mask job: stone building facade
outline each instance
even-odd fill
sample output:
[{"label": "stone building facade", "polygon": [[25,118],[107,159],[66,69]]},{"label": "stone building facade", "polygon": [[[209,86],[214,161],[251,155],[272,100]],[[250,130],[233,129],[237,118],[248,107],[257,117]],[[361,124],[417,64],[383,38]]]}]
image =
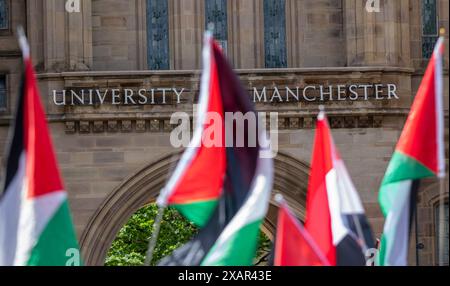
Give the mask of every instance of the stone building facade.
[{"label": "stone building facade", "polygon": [[[279,154],[275,160],[275,192],[283,193],[300,218],[304,217],[305,199],[315,122],[319,104],[324,104],[328,112],[334,138],[362,199],[375,234],[379,237],[384,223],[377,201],[378,189],[421,79],[440,26],[449,29],[448,0],[379,0],[379,11],[367,11],[365,0],[82,0],[67,4],[65,0],[0,0],[0,149],[4,150],[17,96],[21,74],[21,57],[15,37],[15,27],[22,24],[27,33],[54,142],[85,260],[90,265],[102,264],[109,246],[119,229],[136,210],[155,199],[182,151],[170,147],[170,116],[175,110],[191,112],[198,93],[201,62],[202,35],[208,23],[214,23],[216,37],[256,104],[258,111],[279,112]],[[429,180],[420,185],[417,240],[413,229],[410,263],[416,265],[416,251],[420,265],[435,265],[437,261],[437,214],[439,186],[437,180]],[[80,104],[58,105],[67,91],[66,98],[73,97],[71,92],[116,90],[122,95],[127,91],[141,89],[155,93],[155,104],[113,104],[111,95],[107,95],[102,105],[97,101]],[[448,127],[448,32],[444,64],[445,84],[445,118]],[[262,229],[270,236],[274,231],[276,208],[274,202]],[[386,91],[376,94],[376,85],[385,88],[389,85],[395,86],[395,96],[389,97]],[[362,96],[350,100],[349,85],[356,85]],[[313,85],[325,87],[304,97],[302,91]],[[448,129],[446,133],[446,157],[448,166]],[[448,236],[448,196],[447,192],[447,229],[444,235]],[[174,89],[184,94],[179,100]],[[364,95],[365,84],[369,91]]]}]

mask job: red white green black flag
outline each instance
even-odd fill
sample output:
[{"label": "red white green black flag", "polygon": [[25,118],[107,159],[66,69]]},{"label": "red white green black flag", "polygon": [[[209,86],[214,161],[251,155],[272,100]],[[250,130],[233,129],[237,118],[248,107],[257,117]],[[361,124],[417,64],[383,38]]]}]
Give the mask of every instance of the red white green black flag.
[{"label": "red white green black flag", "polygon": [[[211,33],[206,32],[203,53],[203,68],[196,129],[191,144],[185,151],[173,174],[158,200],[160,206],[175,206],[186,217],[201,227],[199,233],[189,242],[161,261],[158,265],[181,265],[185,266],[202,265],[230,265],[239,266],[251,265],[256,252],[260,226],[266,214],[272,187],[273,175],[272,158],[262,158],[261,153],[269,153],[265,131],[259,128],[259,121],[253,105],[238,78],[222,53],[221,49],[213,39]],[[256,132],[255,145],[249,144],[247,138],[242,147],[226,147],[224,133],[225,113],[237,113],[253,115],[257,125],[250,128],[248,120],[244,125],[247,133]],[[205,130],[212,130],[215,137],[219,131],[218,122],[207,121],[206,112],[215,112],[222,120],[222,142],[216,147],[205,147],[202,138],[210,135]],[[234,133],[228,138],[235,138]],[[211,123],[215,126],[210,128]]]},{"label": "red white green black flag", "polygon": [[19,96],[15,122],[12,131],[11,143],[7,162],[6,179],[4,189],[0,196],[0,265],[11,266],[23,266],[27,265],[36,266],[65,266],[71,257],[65,255],[79,249],[67,200],[67,196],[62,182],[47,125],[32,64],[26,40],[23,36],[20,40],[24,56],[24,62],[25,68],[21,92]]},{"label": "red white green black flag", "polygon": [[386,172],[379,193],[379,200],[382,211],[386,219],[382,236],[380,252],[377,258],[377,264],[383,266],[402,266],[407,265],[407,258],[411,220],[417,188],[418,180],[430,177],[445,177],[443,107],[443,88],[442,59],[444,51],[444,40],[441,36],[437,43],[435,49],[413,103],[402,133]]},{"label": "red white green black flag", "polygon": [[[224,112],[221,91],[219,87],[219,82],[216,61],[210,56],[212,47],[211,45],[205,49],[203,59],[209,61],[204,64],[204,70],[202,74],[201,85],[197,114],[197,119],[193,138],[188,147],[183,154],[174,171],[171,177],[162,191],[157,201],[158,205],[162,207],[169,205],[176,208],[179,211],[187,218],[198,226],[203,227],[208,221],[216,207],[223,188],[226,166],[226,157],[224,129]],[[221,136],[216,133],[220,131],[215,129],[216,135],[220,137],[220,144],[209,146],[205,146],[204,142],[206,129],[214,127],[213,124],[218,124],[209,121],[207,117],[207,114],[214,113],[220,116],[221,122],[222,132]]]}]

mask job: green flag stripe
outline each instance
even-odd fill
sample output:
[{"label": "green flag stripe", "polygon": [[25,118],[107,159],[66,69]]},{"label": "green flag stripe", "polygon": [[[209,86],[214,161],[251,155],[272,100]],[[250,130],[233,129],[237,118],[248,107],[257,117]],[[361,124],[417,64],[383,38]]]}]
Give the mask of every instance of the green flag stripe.
[{"label": "green flag stripe", "polygon": [[396,151],[393,156],[391,160],[387,169],[386,174],[381,185],[385,185],[405,180],[413,180],[422,178],[433,177],[436,175],[428,168],[415,159],[403,153]]},{"label": "green flag stripe", "polygon": [[[221,256],[219,260],[214,260],[213,264],[207,266],[249,266],[253,265],[253,262],[257,247],[258,239],[259,232],[262,221],[259,220],[246,225],[233,234],[227,241],[221,250]],[[208,256],[213,255],[217,250],[217,245],[215,245],[211,250],[207,256],[205,257],[204,261],[208,260]]]},{"label": "green flag stripe", "polygon": [[383,213],[386,218],[381,243],[380,251],[378,255],[378,265],[405,265],[407,262],[408,243],[409,231],[410,207],[412,180],[407,180],[383,186],[380,195],[380,203]]},{"label": "green flag stripe", "polygon": [[73,253],[72,251],[76,251],[79,249],[68,206],[67,200],[62,202],[60,207],[53,217],[51,218],[46,227],[41,234],[36,244],[32,250],[27,264],[30,266],[66,266],[67,262],[77,254],[79,258],[79,253]]},{"label": "green flag stripe", "polygon": [[176,209],[184,216],[190,221],[200,228],[206,225],[210,218],[218,203],[218,200],[210,200],[208,201],[203,201],[187,204],[176,204],[171,206]]}]

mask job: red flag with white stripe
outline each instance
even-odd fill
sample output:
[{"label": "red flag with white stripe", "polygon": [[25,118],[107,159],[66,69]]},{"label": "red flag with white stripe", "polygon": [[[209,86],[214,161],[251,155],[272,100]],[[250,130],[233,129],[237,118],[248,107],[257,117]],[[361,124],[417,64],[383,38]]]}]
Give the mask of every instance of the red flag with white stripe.
[{"label": "red flag with white stripe", "polygon": [[307,206],[305,227],[326,257],[331,265],[365,265],[365,259],[364,252],[369,248],[373,248],[374,244],[371,230],[368,224],[362,204],[345,166],[335,146],[325,114],[321,112],[318,117],[316,134],[307,197]]}]

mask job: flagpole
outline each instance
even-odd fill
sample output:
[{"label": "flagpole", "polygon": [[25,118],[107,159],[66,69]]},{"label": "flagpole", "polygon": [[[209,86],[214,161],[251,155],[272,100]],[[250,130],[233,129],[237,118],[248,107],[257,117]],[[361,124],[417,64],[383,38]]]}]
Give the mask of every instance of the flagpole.
[{"label": "flagpole", "polygon": [[438,244],[439,250],[439,266],[444,266],[445,261],[444,260],[444,251],[445,241],[443,233],[445,229],[445,200],[446,180],[445,176],[439,179],[440,184],[439,215],[439,233],[438,240],[439,246]]},{"label": "flagpole", "polygon": [[[439,259],[439,266],[444,266],[445,261],[444,260],[444,251],[445,241],[444,237],[445,225],[445,200],[446,182],[446,178],[447,174],[445,170],[445,162],[442,167],[441,173],[439,177],[439,184],[440,188],[439,195],[439,226],[438,245],[439,253],[438,251]],[[441,38],[444,38],[446,33],[445,28],[440,28],[439,33]],[[444,120],[443,116],[442,114],[440,120]],[[442,142],[445,139],[441,137]],[[441,143],[444,144],[444,142]]]},{"label": "flagpole", "polygon": [[160,230],[160,226],[162,221],[163,215],[166,207],[161,205],[158,209],[157,215],[154,222],[153,227],[151,238],[149,241],[148,248],[146,255],[145,266],[150,266],[151,263],[153,259],[153,253],[156,246],[156,245]]},{"label": "flagpole", "polygon": [[417,201],[416,199],[415,206],[414,214],[415,218],[415,241],[416,259],[416,266],[420,266],[419,246],[419,242],[418,225],[418,208]]}]

